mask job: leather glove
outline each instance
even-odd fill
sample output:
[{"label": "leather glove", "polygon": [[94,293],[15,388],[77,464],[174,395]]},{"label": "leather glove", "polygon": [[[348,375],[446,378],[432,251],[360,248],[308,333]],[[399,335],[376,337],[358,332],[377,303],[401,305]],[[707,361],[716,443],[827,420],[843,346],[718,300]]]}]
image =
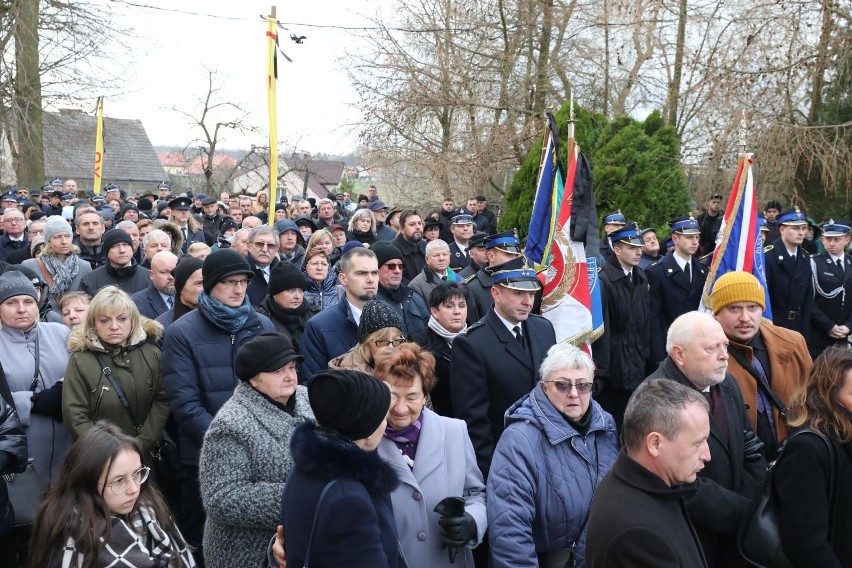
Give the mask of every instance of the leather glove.
[{"label": "leather glove", "polygon": [[40,392],[34,393],[31,399],[32,404],[31,413],[47,416],[58,422],[62,422],[62,393],[63,381],[59,381],[50,388]]},{"label": "leather glove", "polygon": [[756,435],[753,431],[745,430],[744,433],[744,457],[745,461],[759,461],[763,456],[764,444]]},{"label": "leather glove", "polygon": [[446,545],[457,547],[462,547],[472,540],[476,538],[477,533],[475,521],[470,514],[465,513],[461,516],[447,517],[440,517],[439,522],[441,535]]}]

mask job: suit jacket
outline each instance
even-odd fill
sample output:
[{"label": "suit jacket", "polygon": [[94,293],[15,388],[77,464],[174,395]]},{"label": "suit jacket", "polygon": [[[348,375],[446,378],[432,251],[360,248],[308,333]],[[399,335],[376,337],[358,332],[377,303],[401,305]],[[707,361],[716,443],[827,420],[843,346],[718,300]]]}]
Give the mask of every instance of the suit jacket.
[{"label": "suit jacket", "polygon": [[[268,288],[267,280],[264,278],[263,271],[258,268],[250,253],[247,259],[254,273],[254,277],[250,280],[246,293],[249,298],[250,303],[254,306],[260,305],[266,297]],[[280,261],[275,255],[269,267],[270,273]]]},{"label": "suit jacket", "polygon": [[780,238],[765,251],[766,279],[774,324],[800,333],[808,339],[810,328],[810,313],[813,295],[812,273],[808,254],[799,246],[795,256],[790,256]]},{"label": "suit jacket", "polygon": [[469,262],[469,258],[465,252],[462,252],[458,244],[453,240],[449,245],[450,255],[450,268],[455,272],[459,272],[468,266]]},{"label": "suit jacket", "polygon": [[526,344],[526,351],[498,317],[492,308],[485,317],[454,339],[451,363],[450,388],[455,416],[467,422],[470,436],[476,453],[480,469],[486,477],[495,445],[504,429],[504,414],[510,406],[530,391],[538,380],[538,370],[549,348],[556,343],[555,332],[552,324],[542,317],[531,315],[522,326]]},{"label": "suit jacket", "polygon": [[701,265],[693,255],[691,259],[692,282],[686,272],[680,268],[674,256],[674,252],[669,252],[656,264],[649,268],[646,274],[650,286],[651,298],[650,306],[651,320],[651,354],[652,362],[659,362],[666,358],[665,342],[668,329],[673,321],[681,315],[698,308],[708,272],[707,268]]},{"label": "suit jacket", "polygon": [[[687,509],[699,536],[707,561],[708,566],[722,568],[744,567],[745,563],[737,551],[736,536],[739,524],[746,511],[748,502],[765,476],[767,465],[761,454],[748,461],[744,459],[744,433],[752,431],[740,391],[734,378],[727,375],[717,387],[721,395],[726,426],[724,431],[711,413],[710,418],[710,435],[708,443],[712,459],[697,476],[697,492],[687,499]],[[647,378],[667,378],[690,388],[695,388],[677,366],[671,358],[667,357],[656,371]]]},{"label": "suit jacket", "polygon": [[141,315],[150,319],[155,319],[164,313],[169,309],[162,297],[151,282],[146,288],[133,294],[131,298],[137,306]]},{"label": "suit jacket", "polygon": [[[828,332],[836,325],[844,325],[852,329],[852,256],[844,254],[844,267],[838,267],[827,252],[811,257],[811,269],[816,287],[811,311],[810,330],[808,342],[812,357],[816,357],[826,348],[833,345],[847,345],[847,338],[837,339],[828,336]],[[833,299],[827,296],[834,295]]]}]

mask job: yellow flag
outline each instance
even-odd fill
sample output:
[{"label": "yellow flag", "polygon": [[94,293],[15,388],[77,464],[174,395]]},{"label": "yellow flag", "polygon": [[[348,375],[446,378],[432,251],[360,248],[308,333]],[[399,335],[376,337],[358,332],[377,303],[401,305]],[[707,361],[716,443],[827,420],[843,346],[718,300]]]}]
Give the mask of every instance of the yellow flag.
[{"label": "yellow flag", "polygon": [[96,195],[100,194],[103,169],[103,96],[98,97],[97,110],[96,142],[93,181],[93,190]]},{"label": "yellow flag", "polygon": [[268,28],[266,33],[267,39],[267,81],[269,124],[269,147],[270,151],[269,162],[269,204],[268,219],[269,225],[273,225],[275,221],[275,205],[278,199],[277,194],[278,157],[277,146],[277,92],[276,88],[277,78],[277,23],[274,15],[267,17]]}]

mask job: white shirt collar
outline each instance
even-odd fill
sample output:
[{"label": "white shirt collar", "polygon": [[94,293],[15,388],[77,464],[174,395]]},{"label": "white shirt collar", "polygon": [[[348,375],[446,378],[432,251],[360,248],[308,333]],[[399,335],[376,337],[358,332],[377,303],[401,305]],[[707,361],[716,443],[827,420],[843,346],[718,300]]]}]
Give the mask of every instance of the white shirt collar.
[{"label": "white shirt collar", "polygon": [[356,325],[360,325],[360,320],[362,313],[362,309],[349,302],[347,298],[347,303],[348,303],[352,314],[355,321]]},{"label": "white shirt collar", "polygon": [[685,270],[686,265],[691,261],[684,259],[679,255],[677,253],[673,253],[673,256],[681,270]]},{"label": "white shirt collar", "polygon": [[515,334],[514,327],[519,326],[523,331],[522,321],[517,324],[513,324],[501,316],[499,312],[495,308],[495,313],[501,322],[502,322],[514,337]]}]

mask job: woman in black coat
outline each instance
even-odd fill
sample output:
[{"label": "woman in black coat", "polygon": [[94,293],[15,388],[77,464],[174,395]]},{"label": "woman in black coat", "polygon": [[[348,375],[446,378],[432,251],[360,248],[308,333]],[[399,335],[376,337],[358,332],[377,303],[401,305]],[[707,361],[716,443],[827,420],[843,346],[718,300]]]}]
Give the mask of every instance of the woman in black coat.
[{"label": "woman in black coat", "polygon": [[281,520],[286,530],[285,546],[288,565],[317,568],[346,566],[352,568],[397,568],[405,565],[400,553],[390,494],[400,484],[395,471],[375,452],[384,432],[391,398],[387,385],[362,372],[328,370],[315,375],[308,384],[308,393],[318,424],[308,422],[296,428],[290,445],[295,468],[288,478],[281,506]]},{"label": "woman in black coat", "polygon": [[807,428],[825,435],[833,445],[833,458],[824,442],[816,435],[805,433],[790,438],[777,465],[774,483],[779,498],[782,548],[795,568],[838,568],[852,566],[852,540],[848,537],[852,529],[852,350],[830,346],[816,361],[806,382],[790,401],[788,425],[792,428]]},{"label": "woman in black coat", "polygon": [[[0,474],[8,474],[24,472],[27,462],[27,444],[26,435],[13,406],[11,392],[6,380],[2,367],[0,367]],[[8,497],[8,490],[4,478],[0,475],[0,548],[3,552],[5,559],[0,559],[0,567],[15,565],[15,549],[17,545],[12,534],[15,515]]]}]

